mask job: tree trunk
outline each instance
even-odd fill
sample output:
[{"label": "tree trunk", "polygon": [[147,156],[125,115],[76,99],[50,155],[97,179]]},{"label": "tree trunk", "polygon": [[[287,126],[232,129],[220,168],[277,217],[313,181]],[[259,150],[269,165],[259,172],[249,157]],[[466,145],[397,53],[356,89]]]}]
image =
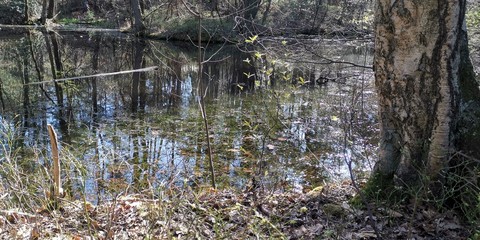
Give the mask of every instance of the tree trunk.
[{"label": "tree trunk", "polygon": [[47,14],[47,2],[48,4],[47,0],[42,0],[42,4],[41,17],[41,23],[43,26],[46,22]]},{"label": "tree trunk", "polygon": [[[95,43],[95,46],[93,51],[92,60],[92,67],[94,74],[98,74],[98,69],[99,55],[101,38],[98,34],[94,39]],[[97,81],[97,77],[93,77],[92,79],[91,77],[92,93],[91,97],[92,105],[93,115],[97,116],[98,112],[98,98]]]},{"label": "tree trunk", "polygon": [[251,21],[255,20],[256,16],[257,16],[258,12],[261,2],[261,0],[244,0],[244,18]]},{"label": "tree trunk", "polygon": [[[134,72],[132,75],[131,101],[131,109],[132,113],[134,113],[138,111],[139,103],[139,89],[141,78],[141,72]],[[138,42],[134,42],[133,45],[133,69],[139,69],[142,67],[142,63],[144,60],[144,55],[145,43],[144,41],[140,41]]]},{"label": "tree trunk", "polygon": [[[42,32],[45,38],[46,44],[46,49],[48,53],[52,75],[54,79],[62,78],[64,75],[62,61],[61,63],[60,51],[56,37],[54,33]],[[59,121],[60,129],[62,132],[63,140],[66,141],[68,140],[68,127],[64,117],[64,97],[62,83],[54,82],[56,98],[57,102],[57,117]]]},{"label": "tree trunk", "polygon": [[243,3],[244,18],[246,21],[246,25],[247,31],[254,32],[254,22],[257,16],[261,2],[261,0],[244,0]]},{"label": "tree trunk", "polygon": [[28,0],[24,0],[24,23],[27,24],[28,24],[29,20],[29,9]]},{"label": "tree trunk", "polygon": [[132,31],[136,34],[139,35],[143,35],[146,28],[145,27],[143,23],[142,17],[139,0],[130,0],[131,2],[131,4],[133,23]]},{"label": "tree trunk", "polygon": [[3,96],[3,82],[1,77],[0,80],[0,101],[2,108],[2,113],[5,109],[5,102]]},{"label": "tree trunk", "polygon": [[29,119],[30,113],[29,115],[30,103],[30,94],[29,96],[30,90],[29,85],[30,81],[29,68],[30,64],[29,63],[28,54],[27,56],[28,48],[27,47],[23,48],[22,47],[23,65],[22,63],[23,69],[23,104],[24,116],[23,127],[28,128],[29,124]]},{"label": "tree trunk", "polygon": [[[139,87],[138,85],[139,93],[139,107],[142,112],[145,112],[147,97],[147,85],[146,72],[140,72],[139,81]],[[146,68],[146,61],[145,56],[142,60],[141,64],[141,68]],[[147,44],[145,43],[143,42],[143,44]]]},{"label": "tree trunk", "polygon": [[[54,56],[52,44],[48,33],[44,32],[42,32],[44,36],[45,40],[45,44],[49,59],[51,72],[52,74],[53,79],[61,78],[56,67],[56,64]],[[56,82],[54,83],[55,87],[55,91],[57,99],[57,106],[61,108],[63,108],[63,91],[62,86],[58,83]]]},{"label": "tree trunk", "polygon": [[[456,125],[466,112],[465,106],[478,100],[478,85],[472,75],[461,72],[474,70],[464,68],[469,63],[466,37],[465,20],[466,0],[391,1],[387,0],[378,0],[375,12],[376,21],[375,56],[374,60],[375,80],[379,101],[379,113],[381,136],[379,159],[374,170],[374,176],[382,176],[393,181],[396,186],[412,186],[420,184],[420,179],[429,179],[427,185],[434,195],[441,194],[450,158],[455,151],[463,150],[461,144],[463,136]],[[466,99],[465,90],[475,92],[472,99]]]},{"label": "tree trunk", "polygon": [[266,23],[266,21],[270,12],[272,0],[268,0],[267,3],[267,5],[263,14],[261,23],[263,24],[261,25],[265,25]]},{"label": "tree trunk", "polygon": [[[65,77],[64,73],[63,66],[60,54],[60,50],[57,39],[55,33],[51,32],[49,34],[51,42],[51,48],[54,60],[55,67],[55,71],[52,71],[52,74],[55,74],[54,79],[61,78]],[[56,93],[58,106],[60,107],[60,116],[63,116],[62,111],[63,111],[64,103],[64,99],[63,88],[60,83],[55,82],[55,91]]]},{"label": "tree trunk", "polygon": [[48,1],[47,18],[51,19],[54,18],[56,9],[56,4],[55,0],[48,0]]},{"label": "tree trunk", "polygon": [[84,12],[86,13],[90,11],[90,6],[89,8],[88,0],[82,0],[83,12]]}]

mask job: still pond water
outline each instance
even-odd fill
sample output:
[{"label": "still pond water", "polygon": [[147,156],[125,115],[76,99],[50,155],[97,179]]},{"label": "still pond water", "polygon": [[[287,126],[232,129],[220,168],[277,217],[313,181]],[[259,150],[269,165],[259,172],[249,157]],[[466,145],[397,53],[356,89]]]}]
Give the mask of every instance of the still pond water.
[{"label": "still pond water", "polygon": [[[55,126],[60,142],[64,181],[67,188],[79,188],[87,194],[89,200],[98,202],[128,188],[128,192],[138,192],[149,187],[204,187],[210,184],[210,176],[205,132],[198,101],[198,95],[204,95],[218,187],[242,189],[254,182],[267,190],[278,191],[294,188],[300,190],[315,187],[326,182],[350,178],[348,168],[349,162],[359,179],[373,166],[378,142],[375,96],[371,69],[340,63],[345,61],[361,65],[371,65],[371,44],[360,42],[316,41],[301,43],[289,39],[281,44],[265,43],[273,49],[284,47],[282,51],[275,50],[240,51],[239,47],[230,45],[209,45],[204,48],[204,62],[200,83],[198,79],[198,50],[190,44],[159,41],[136,40],[117,33],[72,32],[45,33],[33,31],[12,35],[0,34],[0,115],[2,136],[0,159],[15,149],[25,159],[34,159],[41,164],[49,163],[50,150],[46,124]],[[34,84],[56,78],[82,76],[144,68],[158,65],[155,71],[96,77],[53,83]],[[15,132],[14,141],[10,141],[8,136],[7,132]]]}]

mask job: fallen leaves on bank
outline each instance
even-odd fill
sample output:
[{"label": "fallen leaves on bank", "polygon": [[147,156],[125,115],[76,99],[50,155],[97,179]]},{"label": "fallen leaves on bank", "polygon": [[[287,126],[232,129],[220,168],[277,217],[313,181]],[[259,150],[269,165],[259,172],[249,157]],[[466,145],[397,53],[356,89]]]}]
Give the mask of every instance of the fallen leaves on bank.
[{"label": "fallen leaves on bank", "polygon": [[[0,239],[192,239],[378,239],[382,238],[405,239],[466,239],[472,234],[453,212],[440,213],[427,208],[417,208],[415,212],[409,206],[386,208],[376,206],[370,215],[365,209],[356,209],[349,205],[348,201],[354,194],[353,188],[347,184],[314,189],[308,193],[268,193],[252,190],[240,193],[225,190],[221,191],[208,190],[198,193],[191,191],[170,192],[159,198],[148,197],[140,194],[121,196],[96,206],[87,202],[62,200],[62,206],[59,210],[49,211],[42,209],[34,213],[26,213],[16,209],[0,212]],[[369,223],[371,222],[375,223],[377,233]]]}]

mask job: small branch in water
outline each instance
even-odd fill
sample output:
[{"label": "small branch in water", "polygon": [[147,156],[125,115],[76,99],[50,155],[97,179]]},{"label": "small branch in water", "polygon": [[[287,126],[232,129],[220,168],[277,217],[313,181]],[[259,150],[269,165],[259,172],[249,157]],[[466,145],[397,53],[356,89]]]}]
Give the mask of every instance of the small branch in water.
[{"label": "small branch in water", "polygon": [[32,82],[25,85],[32,85],[48,83],[55,82],[61,82],[69,80],[78,80],[91,78],[96,77],[100,77],[117,75],[124,74],[139,72],[144,72],[158,70],[158,66],[152,66],[154,67],[149,67],[138,69],[130,70],[115,72],[107,73],[103,73],[91,75],[74,77],[63,78],[37,82]]}]

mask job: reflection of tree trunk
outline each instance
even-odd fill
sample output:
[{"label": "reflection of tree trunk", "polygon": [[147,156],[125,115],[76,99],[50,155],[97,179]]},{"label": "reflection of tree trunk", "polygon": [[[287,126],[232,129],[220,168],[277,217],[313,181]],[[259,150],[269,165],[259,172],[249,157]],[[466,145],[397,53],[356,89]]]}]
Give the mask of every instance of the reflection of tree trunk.
[{"label": "reflection of tree trunk", "polygon": [[51,19],[52,18],[55,16],[56,7],[56,3],[55,0],[48,0],[48,1],[47,18]]},{"label": "reflection of tree trunk", "polygon": [[[175,90],[173,95],[175,95],[174,97],[176,100],[174,105],[174,109],[175,108],[179,107],[180,99],[181,101],[182,91],[182,83],[181,79],[177,78],[173,81],[175,81]],[[177,70],[176,69],[177,73],[176,75],[181,75],[181,65],[182,64],[178,63],[179,66]]]},{"label": "reflection of tree trunk", "polygon": [[173,109],[177,109],[177,108],[179,101],[178,101],[181,95],[181,64],[179,61],[171,60],[169,66],[173,71],[174,75],[170,78],[171,82],[170,83],[171,86],[169,96],[169,106]]},{"label": "reflection of tree trunk", "polygon": [[133,73],[133,78],[132,76],[133,83],[132,81],[131,96],[131,111],[134,113],[138,111],[138,94],[139,76],[140,73]]},{"label": "reflection of tree trunk", "polygon": [[41,19],[41,24],[45,24],[46,23],[47,13],[47,0],[43,0],[42,3]]},{"label": "reflection of tree trunk", "polygon": [[[98,74],[98,63],[100,44],[100,38],[97,34],[97,37],[94,38],[95,44],[94,50],[92,58],[92,66],[94,74]],[[98,113],[97,84],[97,77],[93,77],[91,80],[92,90],[92,97],[91,95],[94,116]]]},{"label": "reflection of tree trunk", "polygon": [[29,21],[29,13],[28,0],[24,0],[24,23],[28,23]]},{"label": "reflection of tree trunk", "polygon": [[162,80],[158,75],[157,77],[157,73],[161,73],[162,72],[162,68],[158,68],[160,69],[154,74],[152,85],[153,83],[153,89],[151,98],[153,99],[153,103],[156,107],[157,106],[159,105],[162,94],[161,80]]},{"label": "reflection of tree trunk", "polygon": [[210,3],[211,5],[210,14],[213,19],[214,15],[214,11],[216,12],[219,20],[222,21],[221,16],[219,9],[219,4],[218,0],[211,0]]},{"label": "reflection of tree trunk", "polygon": [[22,53],[23,59],[23,86],[23,100],[24,120],[24,127],[28,127],[29,109],[30,102],[29,99],[29,85],[30,81],[29,76],[29,67],[28,69],[29,63],[28,58],[26,53],[27,49],[23,49],[26,51]]},{"label": "reflection of tree trunk", "polygon": [[[64,76],[63,66],[61,60],[58,43],[55,33],[53,33],[53,32],[49,34],[51,41],[51,53],[54,59],[50,59],[51,64],[53,60],[54,66],[52,66],[52,72],[54,79],[61,78],[65,77]],[[63,88],[60,83],[55,83],[55,89],[57,98],[57,102],[60,109],[63,110],[64,105],[63,94]]]},{"label": "reflection of tree trunk", "polygon": [[3,96],[3,83],[1,77],[0,80],[0,100],[2,108],[2,110],[5,110],[5,104]]},{"label": "reflection of tree trunk", "polygon": [[88,0],[82,0],[83,10],[85,12],[86,12],[90,11],[89,4],[88,5]]},{"label": "reflection of tree trunk", "polygon": [[[23,127],[20,127],[17,134],[19,134],[16,136],[23,136],[21,137],[17,137],[13,139],[11,148],[14,149],[18,149],[21,151],[25,150],[24,145],[25,147],[26,142],[26,138],[25,137],[27,128]],[[14,127],[15,126],[21,126],[22,122],[21,124],[22,119],[20,118],[15,117],[13,120]]]},{"label": "reflection of tree trunk", "polygon": [[28,35],[29,47],[31,56],[35,66],[35,69],[37,73],[38,81],[43,81],[43,64],[38,64],[38,62],[35,55],[33,47],[32,36],[31,30],[30,32],[29,30]]},{"label": "reflection of tree trunk", "polygon": [[268,0],[268,2],[265,10],[262,17],[262,24],[263,26],[266,22],[266,20],[270,11],[271,5],[272,0]]},{"label": "reflection of tree trunk", "polygon": [[232,56],[233,65],[232,63],[233,70],[232,73],[231,85],[230,83],[232,93],[237,93],[241,91],[247,91],[254,90],[255,84],[255,79],[257,78],[256,69],[253,65],[253,62],[248,63],[242,60],[247,59],[252,59],[251,55],[246,53],[236,54]]},{"label": "reflection of tree trunk", "polygon": [[146,6],[145,5],[145,1],[141,0],[139,0],[140,11],[142,15],[145,14],[145,10]]},{"label": "reflection of tree trunk", "polygon": [[[145,188],[147,184],[148,170],[148,155],[149,157],[147,142],[143,134],[137,134],[141,131],[135,131],[131,136],[133,148],[132,164],[133,166],[133,175],[132,184],[134,188],[141,189]],[[138,129],[138,126],[131,126],[131,129]]]},{"label": "reflection of tree trunk", "polygon": [[[131,137],[131,142],[133,149],[132,160],[133,170],[133,174],[132,185],[136,188],[139,184],[141,173],[139,152],[141,147],[139,147],[141,144],[141,137],[138,136],[137,131],[134,132]],[[136,126],[131,125],[131,129],[136,129]]]},{"label": "reflection of tree trunk", "polygon": [[[95,127],[91,129],[98,140],[99,141],[94,141],[95,143],[95,154],[93,158],[93,159],[98,167],[98,171],[95,172],[95,177],[103,182],[106,180],[106,167],[106,161],[104,161],[104,157],[102,154],[102,157],[100,153],[104,151],[100,151],[101,146],[105,146],[104,139],[103,141],[102,133],[99,129],[97,124],[94,121],[94,125]],[[103,184],[97,183],[96,189],[97,191],[97,203],[101,202],[102,193],[104,190],[105,185]],[[115,147],[115,141],[113,141],[112,140],[113,148],[113,149],[117,149]],[[116,136],[112,136],[112,139],[113,140],[113,138]]]},{"label": "reflection of tree trunk", "polygon": [[[51,69],[54,80],[55,79],[63,77],[63,69],[58,43],[56,38],[55,33],[48,34],[45,32],[43,32],[45,38],[47,50],[50,62]],[[63,93],[63,89],[60,83],[54,82],[57,101],[58,113],[58,118],[60,126],[60,130],[63,134],[63,140],[67,142],[68,131],[68,127],[63,115],[64,102],[63,97],[64,97]]]},{"label": "reflection of tree trunk", "polygon": [[320,25],[324,20],[326,16],[326,12],[323,9],[323,1],[321,0],[316,0],[315,3],[315,12],[312,23],[312,30],[317,31],[317,30]]},{"label": "reflection of tree trunk", "polygon": [[[123,171],[122,171],[116,166],[121,163],[119,163],[119,159],[118,157],[114,157],[108,164],[108,165],[104,167],[104,171],[107,170],[108,174],[104,174],[104,176],[108,176],[111,180],[113,178],[120,179],[124,177]],[[118,130],[118,128],[116,124],[114,124],[112,131],[113,132],[112,141],[112,149],[123,149],[123,145],[121,139],[121,137],[117,134]],[[99,137],[103,134],[99,133]],[[128,142],[130,142],[130,139],[128,139]]]},{"label": "reflection of tree trunk", "polygon": [[[63,131],[65,132],[66,128],[66,123],[64,118],[71,119],[73,113],[71,103],[72,95],[67,93],[67,99],[71,101],[67,101],[68,106],[67,110],[67,114],[65,117],[63,113],[65,107],[63,87],[60,83],[55,83],[55,87],[60,110],[59,111],[60,123]],[[62,60],[61,59],[60,50],[57,38],[55,33],[51,31],[50,36],[52,44],[52,48],[55,64],[56,71],[56,75],[55,79],[57,78],[61,78],[65,77]]]},{"label": "reflection of tree trunk", "polygon": [[[39,82],[42,82],[44,79],[43,75],[44,73],[44,68],[43,64],[39,64],[39,62],[43,63],[43,55],[40,55],[40,60],[37,60],[36,55],[34,51],[31,34],[30,30],[28,36],[28,37],[30,53],[32,60],[34,64],[38,79]],[[39,88],[41,89],[44,94],[45,97],[50,101],[55,104],[55,101],[49,96],[47,91],[44,89],[42,84],[38,84]]]},{"label": "reflection of tree trunk", "polygon": [[139,145],[141,145],[143,150],[142,155],[141,164],[142,174],[139,189],[144,189],[148,187],[148,180],[149,176],[148,174],[150,171],[150,167],[149,160],[150,154],[149,150],[150,150],[148,142],[145,136],[144,137],[143,135],[141,140],[139,140]]},{"label": "reflection of tree trunk", "polygon": [[135,34],[142,35],[144,34],[145,28],[144,24],[143,23],[142,17],[139,0],[130,0],[132,12],[133,23],[132,30]]},{"label": "reflection of tree trunk", "polygon": [[[146,102],[146,73],[144,72],[142,73],[140,73],[139,86],[139,107],[141,111],[143,111],[145,110]],[[146,68],[146,64],[145,60],[142,59],[142,68]],[[143,51],[142,52],[143,54]]]},{"label": "reflection of tree trunk", "polygon": [[246,20],[247,21],[246,26],[247,26],[247,30],[252,31],[254,31],[254,25],[253,23],[256,18],[261,2],[261,0],[244,0],[244,17]]},{"label": "reflection of tree trunk", "polygon": [[171,143],[171,156],[169,164],[169,169],[168,167],[170,174],[168,179],[168,183],[170,187],[174,182],[175,174],[175,149],[176,143],[175,145],[175,140],[172,140]]},{"label": "reflection of tree trunk", "polygon": [[[132,76],[131,100],[131,111],[133,112],[137,112],[139,103],[139,88],[141,76],[141,72],[134,72]],[[144,41],[134,42],[133,70],[134,69],[139,69],[142,67],[143,57],[143,52],[145,47],[145,43]]]},{"label": "reflection of tree trunk", "polygon": [[250,20],[252,21],[256,19],[261,2],[261,0],[244,0],[244,15],[245,19]]},{"label": "reflection of tree trunk", "polygon": [[60,78],[64,77],[63,66],[61,59],[59,48],[58,41],[54,32],[51,32],[49,33],[52,45],[52,49],[55,63],[56,70],[56,74],[55,78]]},{"label": "reflection of tree trunk", "polygon": [[[223,66],[217,63],[210,64],[206,63],[203,65],[205,65],[204,69],[206,69],[203,74],[203,79],[208,82],[208,90],[206,95],[215,98],[218,96],[218,91],[220,83],[223,79],[220,78],[220,70]],[[219,79],[216,81],[211,81],[212,78]]]}]

